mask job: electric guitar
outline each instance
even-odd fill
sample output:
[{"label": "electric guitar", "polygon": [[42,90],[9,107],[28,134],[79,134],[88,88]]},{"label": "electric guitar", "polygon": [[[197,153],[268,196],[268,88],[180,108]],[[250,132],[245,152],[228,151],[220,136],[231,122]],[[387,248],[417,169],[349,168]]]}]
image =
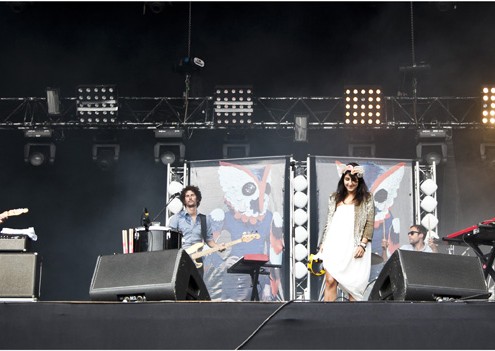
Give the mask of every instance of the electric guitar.
[{"label": "electric guitar", "polygon": [[249,234],[243,233],[242,237],[236,240],[227,243],[226,242],[224,246],[212,248],[207,250],[201,251],[201,248],[206,245],[203,243],[198,243],[194,244],[185,250],[190,256],[193,260],[197,268],[201,268],[203,264],[195,260],[202,257],[209,255],[213,253],[240,243],[243,242],[247,243],[255,239],[260,239],[260,233],[255,233]]},{"label": "electric guitar", "polygon": [[30,210],[27,208],[17,208],[19,209],[14,209],[2,212],[1,214],[0,212],[0,221],[12,216],[17,216],[28,212]]}]

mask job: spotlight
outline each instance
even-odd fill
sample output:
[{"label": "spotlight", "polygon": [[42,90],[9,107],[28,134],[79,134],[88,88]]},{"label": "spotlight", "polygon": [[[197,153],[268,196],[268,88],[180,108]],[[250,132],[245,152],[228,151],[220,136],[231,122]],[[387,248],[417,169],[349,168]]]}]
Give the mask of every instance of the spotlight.
[{"label": "spotlight", "polygon": [[81,123],[96,124],[103,124],[116,123],[117,121],[118,107],[118,93],[115,85],[81,85],[76,88],[76,107],[77,115]]},{"label": "spotlight", "polygon": [[495,169],[495,143],[481,143],[480,145],[480,149],[481,159],[485,165],[489,168],[493,170]]},{"label": "spotlight", "polygon": [[250,153],[250,145],[248,144],[233,143],[231,144],[223,144],[223,158],[225,159],[240,158],[249,157]]},{"label": "spotlight", "polygon": [[28,141],[24,147],[24,161],[34,166],[40,166],[47,163],[53,164],[55,159],[56,148],[55,144],[51,140],[53,131],[49,129],[33,129],[24,131],[24,135]]},{"label": "spotlight", "polygon": [[382,89],[377,86],[360,86],[348,86],[344,87],[344,119],[346,124],[361,125],[379,125],[383,119],[383,96]]},{"label": "spotlight", "polygon": [[422,161],[430,165],[434,163],[437,165],[447,162],[447,146],[445,142],[446,136],[446,131],[442,130],[422,130],[418,132],[418,137],[419,141],[416,147],[416,152],[418,160]]},{"label": "spotlight", "polygon": [[235,126],[244,125],[248,125],[252,123],[253,111],[253,90],[251,86],[215,86],[214,103],[214,114],[217,125],[230,125]]},{"label": "spotlight", "polygon": [[31,164],[33,166],[40,166],[45,164],[48,160],[49,164],[53,164],[55,158],[56,146],[52,143],[26,143],[24,151],[24,161]]},{"label": "spotlight", "polygon": [[120,145],[118,144],[102,143],[104,144],[93,144],[92,151],[92,155],[93,161],[95,161],[97,165],[100,169],[104,171],[108,170],[112,167],[114,163],[118,161],[120,152]]},{"label": "spotlight", "polygon": [[185,146],[182,140],[184,131],[180,129],[155,129],[155,138],[160,140],[164,140],[167,142],[157,142],[154,147],[154,158],[156,163],[162,162],[165,165],[171,164],[176,166],[184,162],[185,156]]},{"label": "spotlight", "polygon": [[365,144],[362,143],[358,144],[349,144],[348,147],[348,153],[350,157],[359,157],[370,158],[374,158],[376,154],[376,148],[375,144]]},{"label": "spotlight", "polygon": [[155,162],[158,163],[161,161],[164,165],[170,164],[171,165],[178,165],[184,162],[185,156],[185,144],[181,143],[156,143],[154,147],[154,154]]}]

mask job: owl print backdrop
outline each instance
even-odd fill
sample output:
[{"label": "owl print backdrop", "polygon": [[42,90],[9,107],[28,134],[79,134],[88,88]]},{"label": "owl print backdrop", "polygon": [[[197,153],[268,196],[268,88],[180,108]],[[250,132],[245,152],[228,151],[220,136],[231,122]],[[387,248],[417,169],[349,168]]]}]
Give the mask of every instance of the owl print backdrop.
[{"label": "owl print backdrop", "polygon": [[284,301],[283,282],[285,241],[284,236],[284,189],[286,185],[286,175],[287,161],[285,157],[270,158],[240,159],[190,162],[190,184],[198,186],[202,193],[202,201],[198,210],[207,216],[212,225],[213,235],[216,242],[233,244],[223,252],[217,252],[204,257],[204,278],[212,300],[233,301],[250,301],[252,290],[250,274],[227,273],[227,269],[244,255],[251,254],[266,255],[269,259],[269,264],[275,266],[269,269],[269,275],[259,275],[258,293],[261,301]]},{"label": "owl print backdrop", "polygon": [[[409,226],[413,224],[414,216],[413,169],[412,160],[378,159],[362,159],[356,158],[315,156],[316,178],[318,193],[318,218],[319,238],[321,237],[325,223],[328,209],[328,198],[331,193],[335,192],[340,176],[337,165],[352,162],[356,162],[363,166],[365,171],[364,178],[370,192],[374,195],[375,209],[375,217],[372,247],[373,252],[381,256],[382,252],[381,242],[383,238],[388,241],[388,257],[403,244],[407,243],[407,234]],[[372,266],[370,280],[371,281],[377,277],[384,263]]]}]

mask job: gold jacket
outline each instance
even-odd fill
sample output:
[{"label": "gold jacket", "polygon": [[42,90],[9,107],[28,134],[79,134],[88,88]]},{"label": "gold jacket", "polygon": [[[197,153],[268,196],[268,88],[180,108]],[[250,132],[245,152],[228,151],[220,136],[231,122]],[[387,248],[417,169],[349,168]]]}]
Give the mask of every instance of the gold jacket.
[{"label": "gold jacket", "polygon": [[[362,238],[366,238],[370,242],[372,241],[374,226],[374,219],[375,213],[374,198],[371,193],[367,200],[365,199],[359,206],[355,205],[354,234],[355,245],[357,245],[361,242]],[[324,242],[334,214],[336,210],[336,193],[332,193],[329,198],[329,204],[327,220],[325,226],[322,237],[318,246],[319,248]]]}]

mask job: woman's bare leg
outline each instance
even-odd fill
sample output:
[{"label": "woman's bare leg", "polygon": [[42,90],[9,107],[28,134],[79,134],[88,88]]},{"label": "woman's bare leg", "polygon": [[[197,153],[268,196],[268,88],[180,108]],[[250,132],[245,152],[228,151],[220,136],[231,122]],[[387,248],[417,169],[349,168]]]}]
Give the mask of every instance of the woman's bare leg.
[{"label": "woman's bare leg", "polygon": [[325,284],[324,297],[324,301],[336,301],[337,297],[337,286],[338,284],[336,280],[327,272],[325,274]]}]

